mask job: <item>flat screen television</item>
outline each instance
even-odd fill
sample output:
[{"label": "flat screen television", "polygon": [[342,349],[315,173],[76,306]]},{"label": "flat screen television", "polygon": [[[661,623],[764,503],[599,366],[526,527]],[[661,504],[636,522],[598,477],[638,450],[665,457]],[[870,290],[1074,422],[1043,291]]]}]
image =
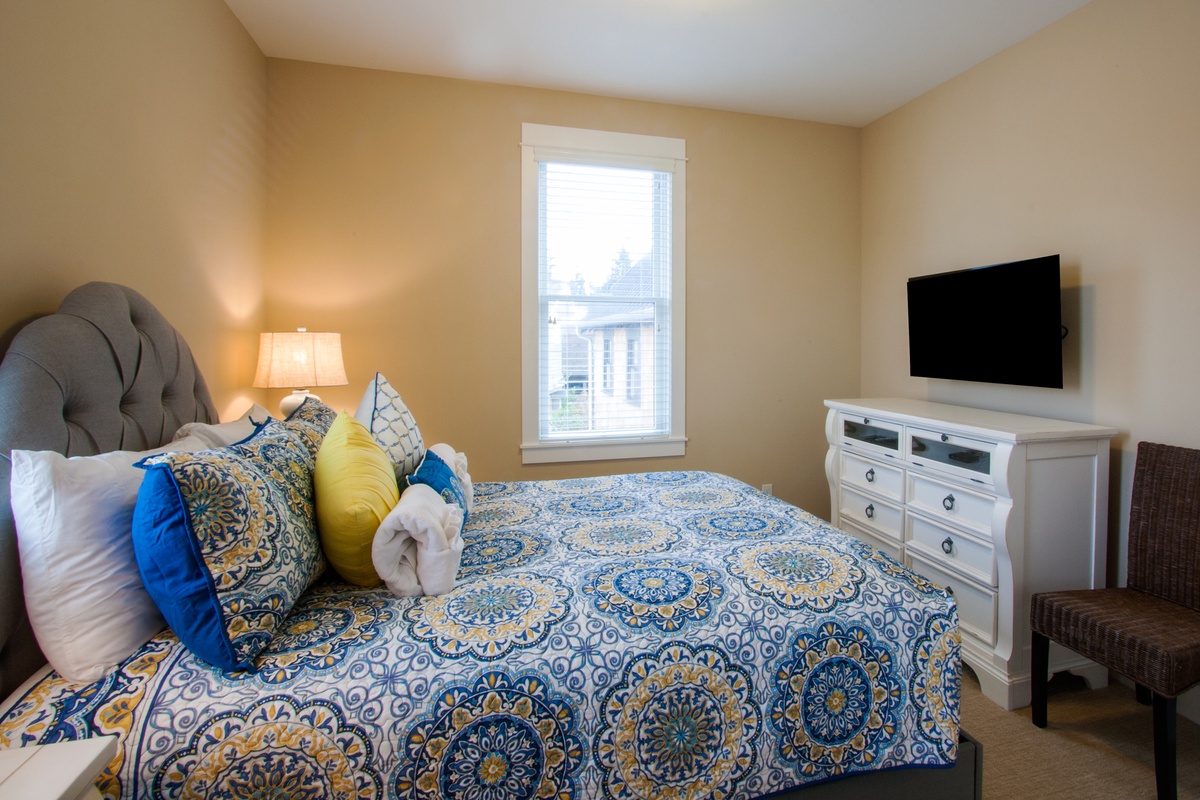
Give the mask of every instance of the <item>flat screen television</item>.
[{"label": "flat screen television", "polygon": [[1061,300],[1059,255],[910,278],[907,285],[910,368],[911,376],[1027,386],[1063,388]]}]

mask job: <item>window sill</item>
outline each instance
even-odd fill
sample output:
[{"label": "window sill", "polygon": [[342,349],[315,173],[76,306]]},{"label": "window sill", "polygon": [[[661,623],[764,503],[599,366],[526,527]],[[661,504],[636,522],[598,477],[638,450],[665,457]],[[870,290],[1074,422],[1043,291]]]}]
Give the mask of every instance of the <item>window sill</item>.
[{"label": "window sill", "polygon": [[685,452],[686,436],[649,440],[622,440],[587,442],[572,442],[559,444],[539,443],[526,443],[521,445],[523,464],[535,464],[683,456]]}]

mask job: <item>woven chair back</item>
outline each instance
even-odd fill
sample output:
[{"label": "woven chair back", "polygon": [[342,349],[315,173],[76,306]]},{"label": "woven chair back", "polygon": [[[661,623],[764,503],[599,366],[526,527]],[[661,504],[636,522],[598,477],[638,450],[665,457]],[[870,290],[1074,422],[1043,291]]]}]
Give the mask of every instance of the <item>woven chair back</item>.
[{"label": "woven chair back", "polygon": [[1200,450],[1146,442],[1141,442],[1138,447],[1131,502],[1127,585],[1200,611]]}]

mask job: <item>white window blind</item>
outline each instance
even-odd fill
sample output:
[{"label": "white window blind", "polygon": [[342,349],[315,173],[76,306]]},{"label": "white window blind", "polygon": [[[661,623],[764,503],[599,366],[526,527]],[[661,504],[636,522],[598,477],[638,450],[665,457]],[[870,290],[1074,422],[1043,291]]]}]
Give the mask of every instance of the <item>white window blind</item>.
[{"label": "white window blind", "polygon": [[683,340],[682,178],[682,141],[527,125],[524,130],[523,210],[525,275],[524,460],[530,462],[683,454]]}]

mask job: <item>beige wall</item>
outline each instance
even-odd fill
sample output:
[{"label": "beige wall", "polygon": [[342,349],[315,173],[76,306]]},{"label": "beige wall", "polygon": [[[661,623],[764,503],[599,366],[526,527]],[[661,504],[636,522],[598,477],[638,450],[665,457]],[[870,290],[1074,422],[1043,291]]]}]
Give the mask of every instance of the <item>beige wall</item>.
[{"label": "beige wall", "polygon": [[[1142,439],[1200,447],[1200,427],[1193,424],[1200,388],[1195,351],[1200,334],[1200,110],[1200,5],[1192,0],[1095,0],[1079,11],[867,127],[863,133],[863,214],[862,391],[868,395],[903,395],[1112,425],[1123,431],[1114,444],[1121,502],[1116,518],[1126,518],[1130,455]],[[1062,254],[1067,387],[1060,391],[925,380],[908,377],[904,283],[909,276],[1047,254]],[[986,353],[986,330],[981,336],[981,352]]]},{"label": "beige wall", "polygon": [[0,4],[0,318],[0,349],[6,348],[17,327],[34,316],[53,311],[67,291],[89,280],[117,281],[137,289],[164,311],[193,347],[222,415],[243,411],[262,314],[261,226],[264,193],[266,64],[261,52],[221,0],[162,2],[158,0],[6,0]]},{"label": "beige wall", "polygon": [[[1200,427],[1194,423],[1200,399],[1197,345],[1200,340],[1200,106],[1200,4],[1192,0],[1094,0],[1079,11],[867,127],[863,132],[862,392],[868,396],[899,395],[1099,423],[1121,428],[1113,452],[1110,573],[1121,577],[1134,451],[1140,439],[1200,448]],[[1039,390],[916,379],[907,375],[905,280],[910,276],[1054,253],[1062,255],[1067,369],[1065,390]],[[986,355],[986,330],[981,337],[981,352]]]},{"label": "beige wall", "polygon": [[[332,403],[351,407],[374,369],[399,385],[430,439],[445,439],[468,451],[480,478],[533,478],[651,467],[721,469],[825,514],[821,399],[832,395],[896,394],[1099,422],[1121,427],[1114,458],[1114,530],[1124,527],[1133,447],[1142,438],[1200,446],[1200,429],[1188,424],[1198,394],[1192,355],[1200,324],[1193,308],[1200,281],[1200,105],[1200,6],[1190,0],[1099,0],[862,130],[680,107],[265,59],[222,1],[23,1],[0,4],[0,345],[23,320],[48,311],[76,284],[95,279],[127,282],[160,306],[190,340],[226,417],[246,401],[256,331],[304,324],[343,331],[352,386],[324,390]],[[524,121],[684,137],[689,152],[688,456],[660,461],[522,468],[519,457],[519,132]],[[1068,387],[1060,392],[908,378],[902,284],[908,276],[1052,252],[1063,255]]]},{"label": "beige wall", "polygon": [[[532,479],[646,469],[714,469],[755,484],[773,483],[778,495],[825,515],[830,506],[824,473],[823,399],[858,389],[859,132],[851,128],[578,95],[269,59],[269,171],[266,235],[269,326],[286,329],[299,325],[341,331],[351,386],[321,390],[327,402],[353,409],[374,370],[382,371],[403,395],[428,441],[447,441],[469,454],[473,476],[483,479]],[[688,157],[687,260],[687,455],[678,459],[523,467],[520,460],[520,135],[523,121],[685,138]]]}]

